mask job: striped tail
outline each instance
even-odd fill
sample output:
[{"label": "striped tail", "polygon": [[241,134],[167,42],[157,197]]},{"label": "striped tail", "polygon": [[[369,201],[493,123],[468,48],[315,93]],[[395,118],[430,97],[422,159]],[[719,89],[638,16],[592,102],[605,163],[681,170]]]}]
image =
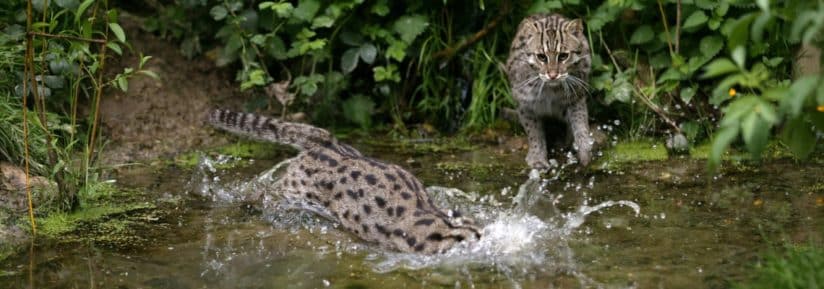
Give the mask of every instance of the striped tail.
[{"label": "striped tail", "polygon": [[284,144],[292,146],[300,150],[309,150],[318,147],[328,147],[337,146],[337,140],[326,130],[306,124],[287,122],[272,118],[248,113],[235,112],[221,109],[216,109],[211,112],[208,119],[210,124],[218,128],[234,133],[261,140]]}]

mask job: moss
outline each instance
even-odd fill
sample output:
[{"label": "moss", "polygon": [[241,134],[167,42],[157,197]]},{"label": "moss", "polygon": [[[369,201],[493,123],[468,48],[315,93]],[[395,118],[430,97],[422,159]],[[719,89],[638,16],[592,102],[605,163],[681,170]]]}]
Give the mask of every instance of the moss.
[{"label": "moss", "polygon": [[153,209],[156,207],[149,203],[134,203],[121,205],[105,204],[81,209],[75,212],[67,213],[54,213],[46,217],[36,219],[37,223],[37,231],[38,235],[56,239],[67,233],[76,231],[78,227],[85,223],[105,223],[107,218],[120,214],[147,209]]},{"label": "moss", "polygon": [[366,145],[370,147],[385,149],[389,148],[396,152],[405,153],[440,153],[449,152],[468,151],[478,148],[466,137],[461,136],[449,137],[441,137],[426,139],[412,139],[408,138],[398,139],[393,139],[389,137],[363,137],[357,140],[350,137],[351,142],[358,142]]},{"label": "moss", "polygon": [[600,158],[602,162],[617,162],[621,163],[641,161],[649,161],[664,160],[668,159],[667,151],[663,143],[658,143],[648,140],[639,140],[641,141],[622,142],[604,151],[604,157]]},{"label": "moss", "polygon": [[690,157],[694,159],[708,159],[712,147],[711,143],[707,142],[701,144],[695,145],[690,148]]}]

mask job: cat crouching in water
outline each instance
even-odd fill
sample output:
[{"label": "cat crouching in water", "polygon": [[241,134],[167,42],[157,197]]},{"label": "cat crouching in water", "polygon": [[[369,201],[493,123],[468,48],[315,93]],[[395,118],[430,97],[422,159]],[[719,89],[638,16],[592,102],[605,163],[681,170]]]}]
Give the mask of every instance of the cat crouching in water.
[{"label": "cat crouching in water", "polygon": [[471,220],[456,213],[447,214],[436,206],[425,190],[423,184],[413,175],[399,166],[382,162],[362,155],[359,151],[348,145],[340,143],[328,131],[306,124],[287,122],[259,115],[221,110],[215,110],[209,114],[209,123],[220,129],[261,140],[293,146],[300,152],[288,165],[287,169],[274,186],[282,197],[308,206],[310,210],[339,223],[349,231],[364,240],[393,250],[431,254],[444,252],[459,243],[478,241],[481,237],[480,231]]}]

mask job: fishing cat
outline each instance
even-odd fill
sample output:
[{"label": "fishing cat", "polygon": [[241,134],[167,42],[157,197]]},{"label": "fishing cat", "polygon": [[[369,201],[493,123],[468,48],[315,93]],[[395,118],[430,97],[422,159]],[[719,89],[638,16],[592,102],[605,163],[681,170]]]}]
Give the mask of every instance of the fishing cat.
[{"label": "fishing cat", "polygon": [[591,67],[590,50],[588,42],[583,32],[583,22],[579,19],[570,20],[558,14],[540,14],[527,17],[520,23],[510,49],[510,54],[506,64],[506,69],[513,96],[518,105],[517,110],[518,117],[527,134],[529,147],[526,162],[531,168],[544,169],[550,167],[547,158],[547,144],[543,119],[548,118],[560,119],[569,124],[579,162],[585,166],[591,161],[593,138],[589,128],[586,98],[589,89],[587,83]]},{"label": "fishing cat", "polygon": [[428,196],[422,183],[413,175],[399,166],[382,162],[365,156],[351,146],[341,143],[326,130],[306,124],[287,122],[254,114],[215,110],[209,114],[209,122],[214,126],[235,133],[262,140],[294,146],[300,152],[288,166],[285,173],[276,182],[277,193],[289,201],[301,203],[308,209],[336,222],[365,241],[376,243],[384,247],[404,252],[441,253],[461,242],[473,242],[481,238],[480,230],[468,219],[451,210],[447,213],[438,208]]}]

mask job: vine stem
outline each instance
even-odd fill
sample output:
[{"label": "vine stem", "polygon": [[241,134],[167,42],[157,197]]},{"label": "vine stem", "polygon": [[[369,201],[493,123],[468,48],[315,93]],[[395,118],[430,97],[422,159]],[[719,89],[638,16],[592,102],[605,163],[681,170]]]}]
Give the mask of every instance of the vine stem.
[{"label": "vine stem", "polygon": [[674,48],[676,53],[679,53],[680,49],[680,40],[682,13],[682,0],[677,0],[676,17],[675,35],[674,44]]},{"label": "vine stem", "polygon": [[657,0],[658,5],[661,16],[662,21],[667,37],[666,37],[669,50],[672,56],[676,51],[674,50],[672,41],[670,38],[670,34],[668,24],[666,20],[666,16],[665,12],[663,8],[663,5],[661,0]]},{"label": "vine stem", "polygon": [[443,58],[448,60],[458,52],[466,48],[479,41],[497,27],[500,23],[510,12],[510,5],[509,1],[503,1],[501,9],[499,11],[498,15],[487,24],[480,30],[456,45],[447,47],[432,54],[432,59],[438,59]]},{"label": "vine stem", "polygon": [[[681,133],[681,129],[676,123],[676,122],[669,118],[666,114],[660,107],[655,104],[651,102],[650,98],[638,87],[634,84],[632,84],[633,90],[638,98],[648,107],[666,122],[670,126],[678,133]],[[611,50],[605,42],[601,33],[599,33],[601,43],[607,52],[610,58],[617,70],[621,73],[623,72],[620,66],[614,56]]]}]

